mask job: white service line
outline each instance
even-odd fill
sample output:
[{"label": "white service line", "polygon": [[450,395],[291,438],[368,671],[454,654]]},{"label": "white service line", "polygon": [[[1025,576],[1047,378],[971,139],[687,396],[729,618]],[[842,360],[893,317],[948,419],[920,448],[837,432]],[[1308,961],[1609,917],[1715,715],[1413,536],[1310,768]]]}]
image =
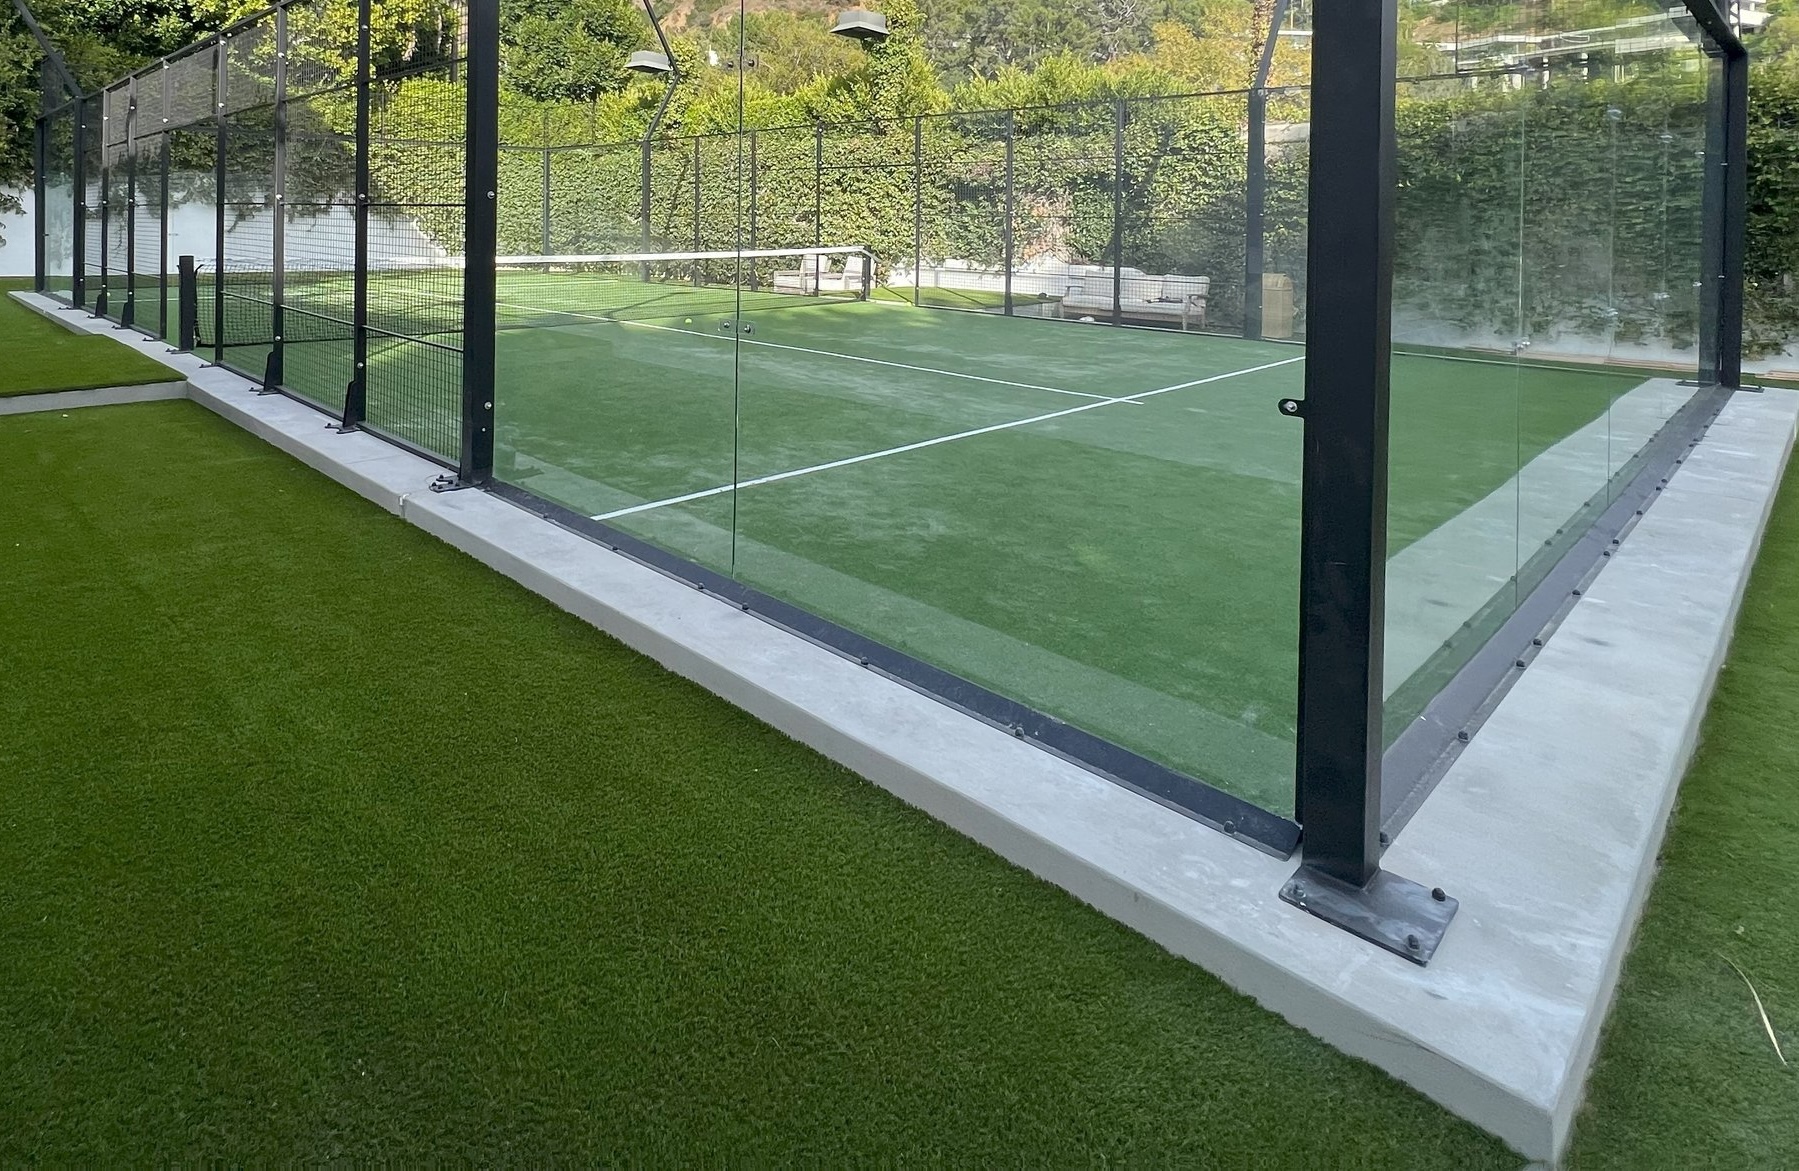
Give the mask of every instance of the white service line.
[{"label": "white service line", "polygon": [[1113,405],[1136,402],[1162,394],[1261,372],[1304,361],[1304,355],[1266,364],[1206,377],[1117,398],[1112,398],[1012,421],[964,431],[798,469],[777,473],[594,515],[591,519],[603,521],[674,505],[708,498],[741,489],[777,482],[927,448],[955,441],[1047,421]]},{"label": "white service line", "polygon": [[[875,365],[1011,387],[1043,391],[1063,395],[1108,402],[1121,401],[1110,396],[1027,383],[878,359],[834,351],[826,351],[750,338],[736,338],[740,343],[866,363]],[[632,327],[675,332],[703,337],[730,340],[731,335],[635,321],[594,318]],[[543,310],[547,312],[561,312],[554,310]]]}]

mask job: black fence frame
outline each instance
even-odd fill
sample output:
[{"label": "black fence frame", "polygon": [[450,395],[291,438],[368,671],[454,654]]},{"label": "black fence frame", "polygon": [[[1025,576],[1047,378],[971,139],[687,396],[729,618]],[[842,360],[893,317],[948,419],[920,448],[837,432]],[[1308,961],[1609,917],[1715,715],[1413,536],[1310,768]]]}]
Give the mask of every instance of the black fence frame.
[{"label": "black fence frame", "polygon": [[[499,176],[499,0],[469,0],[467,7],[465,348],[460,390],[460,448],[442,488],[481,487],[1095,770],[1151,798],[1281,856],[1303,849],[1303,864],[1281,891],[1283,899],[1414,962],[1427,963],[1457,907],[1453,897],[1381,869],[1381,853],[1420,787],[1413,775],[1391,790],[1383,773],[1400,760],[1424,768],[1456,720],[1439,709],[1419,723],[1426,731],[1384,750],[1382,727],[1388,425],[1395,182],[1396,7],[1391,0],[1353,0],[1318,6],[1313,17],[1305,397],[1268,404],[1303,428],[1296,817],[1280,818],[1200,781],[1181,776],[1006,698],[493,478],[495,285]],[[1604,554],[1607,525],[1621,526],[1740,382],[1748,56],[1716,0],[1683,0],[1711,55],[1719,61],[1709,117],[1699,374],[1703,388],[1591,536],[1577,545],[1444,694],[1491,696],[1511,641],[1539,630]],[[366,283],[369,186],[369,75],[358,70],[356,184],[359,285]],[[1251,190],[1245,266],[1245,333],[1260,336],[1260,190]],[[365,423],[366,320],[358,313],[355,368],[340,421],[347,428]],[[85,213],[84,107],[93,97],[74,95],[76,224]],[[1265,120],[1271,52],[1263,54],[1249,98],[1252,123]],[[84,231],[76,231],[71,302],[84,307]],[[362,0],[361,61],[368,61],[368,0]],[[48,110],[35,149],[45,158]],[[40,239],[38,287],[46,287]],[[184,298],[182,334],[192,332]]]}]

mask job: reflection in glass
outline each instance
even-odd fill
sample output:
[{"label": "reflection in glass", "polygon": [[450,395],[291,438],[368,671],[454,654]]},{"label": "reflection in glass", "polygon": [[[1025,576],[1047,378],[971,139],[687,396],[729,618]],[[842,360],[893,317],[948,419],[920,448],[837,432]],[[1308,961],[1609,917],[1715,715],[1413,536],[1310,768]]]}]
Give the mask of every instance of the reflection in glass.
[{"label": "reflection in glass", "polygon": [[1453,3],[1455,38],[1405,57],[1411,77],[1401,81],[1389,517],[1387,738],[1397,736],[1603,511],[1638,466],[1644,449],[1690,397],[1697,368],[1697,304],[1706,58],[1685,25],[1657,6],[1548,4],[1506,9]]}]

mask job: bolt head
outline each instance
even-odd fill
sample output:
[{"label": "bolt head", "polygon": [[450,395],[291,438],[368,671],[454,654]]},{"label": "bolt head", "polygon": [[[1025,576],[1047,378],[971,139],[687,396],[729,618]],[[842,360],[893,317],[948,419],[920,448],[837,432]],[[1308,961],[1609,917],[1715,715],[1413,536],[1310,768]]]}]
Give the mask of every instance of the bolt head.
[{"label": "bolt head", "polygon": [[1408,934],[1405,941],[1407,949],[1411,951],[1417,951],[1421,949],[1422,943],[1418,936],[1414,934]]}]

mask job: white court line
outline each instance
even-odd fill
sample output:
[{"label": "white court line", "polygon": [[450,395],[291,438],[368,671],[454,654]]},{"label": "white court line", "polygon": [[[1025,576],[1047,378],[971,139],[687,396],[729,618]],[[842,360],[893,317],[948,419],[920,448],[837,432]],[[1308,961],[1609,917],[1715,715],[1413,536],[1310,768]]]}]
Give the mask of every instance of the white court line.
[{"label": "white court line", "polygon": [[1012,421],[964,431],[798,469],[777,473],[594,515],[591,519],[602,521],[711,497],[741,489],[777,482],[927,448],[959,440],[1043,422],[1113,405],[1138,402],[1154,396],[1265,371],[1306,360],[1303,355],[1275,362],[1207,377],[1126,396],[1099,401]]},{"label": "white court line", "polygon": [[[1122,401],[1109,396],[1042,385],[1025,383],[960,372],[920,366],[833,351],[826,351],[750,338],[737,339],[743,344],[817,355],[900,369],[1011,387],[1029,389],[1107,402]],[[595,318],[623,325],[654,330],[662,330],[724,340],[728,335],[635,321]]]}]

